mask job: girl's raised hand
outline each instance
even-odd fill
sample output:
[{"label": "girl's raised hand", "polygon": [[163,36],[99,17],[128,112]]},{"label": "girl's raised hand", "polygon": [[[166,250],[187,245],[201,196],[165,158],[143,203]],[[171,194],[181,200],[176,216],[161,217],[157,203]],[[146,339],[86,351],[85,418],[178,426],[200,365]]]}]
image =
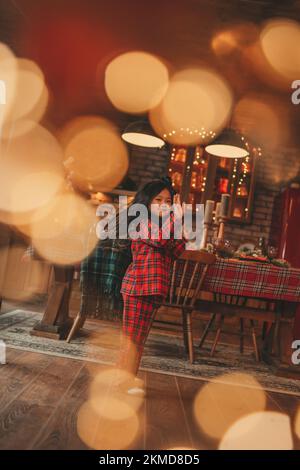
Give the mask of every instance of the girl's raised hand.
[{"label": "girl's raised hand", "polygon": [[174,195],[173,203],[174,205],[174,214],[175,218],[182,218],[183,216],[185,205],[185,203],[181,203],[180,195],[178,193]]}]

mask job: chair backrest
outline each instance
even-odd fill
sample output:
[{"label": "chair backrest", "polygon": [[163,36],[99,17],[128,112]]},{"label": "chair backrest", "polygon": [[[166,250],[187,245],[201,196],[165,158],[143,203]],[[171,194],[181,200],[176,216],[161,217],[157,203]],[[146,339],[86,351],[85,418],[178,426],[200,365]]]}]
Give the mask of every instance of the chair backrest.
[{"label": "chair backrest", "polygon": [[169,293],[168,303],[177,306],[186,306],[193,307],[202,287],[207,271],[208,267],[215,262],[216,258],[214,254],[205,251],[187,250],[183,252],[180,258],[175,260],[172,267],[171,281]]}]

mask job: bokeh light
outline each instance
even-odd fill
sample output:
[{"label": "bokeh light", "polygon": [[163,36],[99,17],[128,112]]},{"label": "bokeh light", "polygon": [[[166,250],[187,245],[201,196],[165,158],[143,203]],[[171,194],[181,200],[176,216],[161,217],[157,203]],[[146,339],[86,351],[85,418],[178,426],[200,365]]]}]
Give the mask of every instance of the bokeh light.
[{"label": "bokeh light", "polygon": [[289,416],[278,412],[267,411],[261,412],[253,413],[243,417],[233,424],[231,428],[225,434],[219,446],[219,450],[293,450],[293,441]]},{"label": "bokeh light", "polygon": [[101,204],[106,203],[112,203],[113,201],[113,199],[111,195],[100,192],[95,192],[97,193],[92,193],[91,196],[90,202],[98,206]]},{"label": "bokeh light", "polygon": [[96,115],[83,115],[74,118],[68,121],[62,128],[57,131],[57,137],[61,144],[64,150],[69,143],[76,135],[85,130],[93,128],[100,128],[107,127],[108,129],[115,130],[115,129],[111,122],[106,119]]},{"label": "bokeh light", "polygon": [[[12,58],[0,63],[0,70],[4,69],[5,76],[7,101],[6,106],[5,117],[3,122],[2,135],[3,138],[11,138],[11,133],[13,133],[15,138],[17,134],[22,134],[28,131],[33,126],[35,122],[39,122],[45,112],[48,102],[48,92],[41,69],[32,61],[25,59],[18,59]],[[17,120],[22,120],[22,125],[18,125],[16,130],[15,125]]]},{"label": "bokeh light", "polygon": [[41,96],[32,108],[26,115],[26,119],[14,120],[10,120],[6,121],[2,127],[2,139],[11,139],[13,134],[14,137],[21,136],[32,130],[35,126],[35,124],[40,122],[44,115],[48,106],[49,94],[48,90],[46,86],[44,86]]},{"label": "bokeh light", "polygon": [[1,43],[0,44],[0,74],[1,84],[0,117],[1,127],[4,124],[13,106],[16,92],[18,72],[17,61],[12,52],[8,47]]},{"label": "bokeh light", "polygon": [[233,116],[233,120],[234,126],[240,130],[245,135],[254,142],[265,148],[271,149],[276,148],[279,144],[284,142],[287,138],[289,133],[287,115],[285,120],[282,115],[286,114],[286,111],[279,101],[267,94],[262,94],[252,93],[245,96],[238,101],[234,109]]},{"label": "bokeh light", "polygon": [[40,68],[32,61],[25,59],[17,59],[18,71],[16,93],[15,93],[13,106],[10,114],[8,117],[9,120],[13,121],[27,117],[40,100],[44,91],[44,77]]},{"label": "bokeh light", "polygon": [[[87,122],[81,121],[76,121],[73,129],[71,124],[61,138],[68,142],[64,149],[64,166],[73,184],[78,188],[84,191],[101,191],[106,192],[112,190],[124,177],[128,168],[128,157],[127,148],[122,140],[118,131],[107,120],[101,119],[98,126],[94,121],[87,128]],[[77,133],[76,129],[81,129]]]},{"label": "bokeh light", "polygon": [[62,150],[57,141],[48,131],[39,125],[34,124],[29,132],[20,136],[18,132],[19,124],[22,128],[22,121],[18,121],[15,125],[9,142],[5,141],[1,141],[0,180],[1,191],[0,200],[0,208],[9,213],[25,213],[42,206],[52,199],[59,190],[63,184],[64,178],[64,174],[62,162]]},{"label": "bokeh light", "polygon": [[211,44],[212,48],[216,55],[221,55],[219,56],[227,55],[231,53],[236,49],[237,49],[239,45],[237,39],[232,31],[228,30],[223,31],[219,32],[213,37]]},{"label": "bokeh light", "polygon": [[211,382],[202,387],[195,398],[194,405],[194,413],[198,424],[204,433],[213,438],[221,438],[230,426],[243,416],[250,413],[264,410],[266,405],[266,398],[265,393],[257,380],[247,374],[233,373],[223,375],[219,377],[213,382]]},{"label": "bokeh light", "polygon": [[[29,211],[15,212],[11,212],[0,210],[0,221],[7,224],[11,225],[17,228],[23,234],[30,238],[32,234],[31,225],[37,223],[45,217],[47,217],[48,211],[48,206],[55,202],[55,197],[53,198],[51,197],[46,204],[40,206],[34,209]],[[66,178],[59,187],[58,192],[54,195],[63,195],[75,192],[68,182]],[[36,178],[40,178],[38,173],[35,175],[31,175],[33,179]],[[48,180],[51,184],[51,181],[53,175],[48,175]],[[47,178],[42,175],[44,183],[47,184]],[[42,189],[45,191],[45,188]]]},{"label": "bokeh light", "polygon": [[177,72],[172,78],[166,95],[158,106],[150,111],[149,115],[152,126],[159,136],[173,144],[194,145],[208,141],[225,126],[230,114],[232,106],[232,93],[228,85],[223,78],[213,71],[203,68],[192,69],[192,68]]},{"label": "bokeh light", "polygon": [[134,441],[138,434],[140,427],[138,416],[134,413],[127,419],[107,419],[98,413],[97,406],[95,409],[95,402],[88,401],[82,405],[79,411],[77,419],[77,431],[79,436],[84,443],[91,448],[99,450],[103,449],[118,450],[128,448]]},{"label": "bokeh light", "polygon": [[1,63],[6,60],[15,58],[15,56],[12,50],[5,44],[4,43],[0,43],[0,70],[1,68]]},{"label": "bokeh light", "polygon": [[110,100],[116,108],[124,112],[135,114],[142,114],[151,109],[159,103],[167,91],[169,79],[168,67],[157,57],[148,53],[137,51],[133,51],[121,55],[112,60],[107,67],[105,73],[105,90]]},{"label": "bokeh light", "polygon": [[292,82],[299,76],[300,60],[300,28],[299,23],[289,19],[281,18],[277,18],[268,21],[261,27],[260,34],[255,42],[250,44],[243,49],[243,59],[242,66],[251,73],[254,73],[258,79],[266,85],[280,91],[289,92]]},{"label": "bokeh light", "polygon": [[290,82],[298,78],[300,73],[300,25],[298,22],[288,19],[279,19],[281,18],[268,21],[263,28],[260,35],[261,47],[267,61],[278,75]]},{"label": "bokeh light", "polygon": [[257,40],[259,32],[258,28],[255,24],[248,22],[236,24],[230,27],[218,32],[214,35],[212,39],[211,44],[212,49],[217,56],[227,56],[235,52],[240,52],[245,47],[253,43]]},{"label": "bokeh light", "polygon": [[95,376],[91,384],[89,394],[90,400],[99,415],[112,420],[119,420],[130,419],[136,411],[140,408],[144,401],[143,397],[135,396],[124,393],[120,387],[126,387],[126,384],[133,382],[134,377],[130,374],[128,372],[117,369],[108,369],[101,372]]},{"label": "bokeh light", "polygon": [[48,204],[37,210],[34,218],[30,225],[32,243],[35,248],[42,257],[55,264],[65,265],[78,263],[92,252],[98,241],[96,234],[96,217],[94,207],[86,201],[74,193],[67,194],[59,194]]}]

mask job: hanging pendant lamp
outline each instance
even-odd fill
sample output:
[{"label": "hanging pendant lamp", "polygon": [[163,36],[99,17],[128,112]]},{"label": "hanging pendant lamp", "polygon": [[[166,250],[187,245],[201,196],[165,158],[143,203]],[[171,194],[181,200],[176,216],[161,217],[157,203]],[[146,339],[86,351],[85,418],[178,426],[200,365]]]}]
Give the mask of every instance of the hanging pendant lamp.
[{"label": "hanging pendant lamp", "polygon": [[137,121],[128,125],[122,134],[122,139],[131,144],[144,147],[151,147],[160,148],[165,145],[164,140],[159,137],[155,135],[151,127],[147,121]]},{"label": "hanging pendant lamp", "polygon": [[249,151],[246,144],[243,136],[242,136],[236,131],[230,128],[226,128],[208,145],[206,146],[205,150],[210,154],[214,156],[226,158],[243,158],[249,156]]}]

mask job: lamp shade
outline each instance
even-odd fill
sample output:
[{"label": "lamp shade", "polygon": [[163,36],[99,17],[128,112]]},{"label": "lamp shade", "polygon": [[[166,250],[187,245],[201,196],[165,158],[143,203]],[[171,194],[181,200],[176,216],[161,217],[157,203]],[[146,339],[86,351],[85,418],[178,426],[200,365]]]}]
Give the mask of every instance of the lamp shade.
[{"label": "lamp shade", "polygon": [[146,147],[156,147],[160,148],[165,144],[164,140],[159,137],[155,135],[151,127],[147,121],[137,121],[128,125],[122,134],[122,139],[131,144]]},{"label": "lamp shade", "polygon": [[228,128],[222,131],[210,144],[206,146],[205,150],[210,154],[218,157],[227,158],[243,158],[249,155],[249,152],[243,137],[236,131],[232,129]]}]

